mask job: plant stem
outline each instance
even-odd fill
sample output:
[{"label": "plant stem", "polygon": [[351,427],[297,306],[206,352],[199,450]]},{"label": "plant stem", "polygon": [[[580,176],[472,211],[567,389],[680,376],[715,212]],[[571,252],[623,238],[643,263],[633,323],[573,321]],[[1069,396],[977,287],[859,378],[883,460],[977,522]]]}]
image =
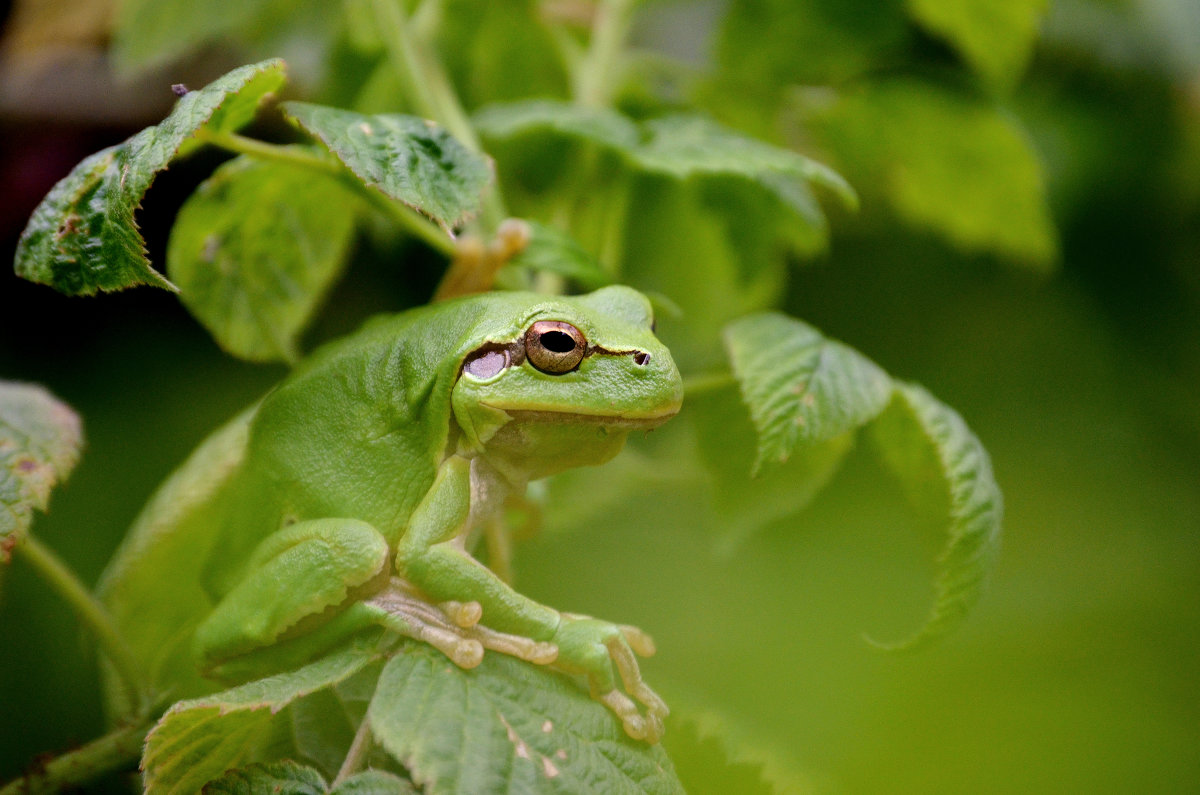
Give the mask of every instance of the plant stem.
[{"label": "plant stem", "polygon": [[56,793],[68,788],[72,789],[128,765],[134,765],[140,757],[145,737],[153,723],[120,727],[74,750],[55,757],[32,771],[0,788],[0,795],[32,795],[36,793]]},{"label": "plant stem", "polygon": [[342,764],[332,784],[335,787],[347,778],[353,775],[364,767],[371,745],[372,737],[367,716],[364,715]]},{"label": "plant stem", "polygon": [[455,252],[454,240],[439,227],[414,210],[393,200],[358,180],[338,161],[317,155],[300,147],[273,144],[235,134],[201,130],[197,138],[229,151],[261,159],[290,164],[332,176],[362,195],[376,208],[395,221],[408,232],[446,256],[453,256]]},{"label": "plant stem", "polygon": [[38,573],[70,606],[78,618],[95,637],[128,691],[129,701],[139,715],[150,703],[149,695],[143,688],[144,677],[140,666],[114,625],[107,611],[58,556],[29,534],[15,549],[35,568]]},{"label": "plant stem", "polygon": [[[399,0],[373,0],[372,6],[386,47],[388,56],[404,93],[416,112],[443,125],[448,132],[469,148],[482,153],[482,148],[466,112],[443,67],[421,38],[414,31]],[[494,230],[508,214],[497,185],[483,195],[481,220],[485,229]]]},{"label": "plant stem", "polygon": [[591,107],[605,107],[611,104],[622,50],[631,25],[633,0],[604,0],[598,5],[593,25],[591,40],[587,53],[580,63],[575,81],[575,96],[578,103]]},{"label": "plant stem", "polygon": [[713,372],[685,378],[683,384],[685,396],[689,396],[734,386],[736,382],[732,373],[726,372]]}]

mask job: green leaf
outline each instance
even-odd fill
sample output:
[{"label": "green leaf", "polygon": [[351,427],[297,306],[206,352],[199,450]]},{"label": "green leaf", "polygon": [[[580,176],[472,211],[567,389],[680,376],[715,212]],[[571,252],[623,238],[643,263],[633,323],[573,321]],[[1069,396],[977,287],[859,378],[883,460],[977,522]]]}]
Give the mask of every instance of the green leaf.
[{"label": "green leaf", "polygon": [[335,178],[298,169],[286,164],[239,157],[223,165],[189,198],[177,216],[167,250],[168,273],[181,290],[181,300],[227,351],[253,361],[296,360],[298,338],[345,265],[361,200]]},{"label": "green leaf", "polygon": [[349,646],[295,671],[258,680],[215,694],[177,703],[166,712],[148,736],[142,763],[146,793],[193,792],[228,769],[255,761],[262,755],[270,758],[269,747],[279,727],[276,722],[278,713],[293,702],[351,677],[379,656],[378,635],[361,636]]},{"label": "green leaf", "polygon": [[987,101],[913,80],[892,80],[845,96],[820,122],[822,134],[856,184],[863,185],[887,202],[901,218],[916,226],[934,230],[965,251],[991,251],[1032,266],[1047,267],[1057,255],[1056,234],[1046,201],[1041,167],[1024,130],[1012,116]]},{"label": "green leaf", "polygon": [[901,479],[920,508],[932,514],[940,514],[943,526],[948,520],[946,545],[940,556],[934,605],[923,627],[909,639],[888,647],[900,649],[914,648],[943,635],[958,625],[977,599],[998,552],[1003,509],[1002,496],[995,481],[987,452],[959,415],[916,384],[897,384],[890,404],[870,430],[886,462]]},{"label": "green leaf", "polygon": [[834,438],[870,421],[887,405],[892,389],[891,379],[878,366],[847,345],[828,339],[812,327],[777,312],[753,314],[729,324],[725,330],[725,342],[733,370],[758,435],[758,449],[753,471],[758,472],[765,463],[785,463],[798,447],[817,444]]},{"label": "green leaf", "polygon": [[300,765],[289,760],[252,764],[242,768],[228,770],[218,778],[203,786],[202,795],[325,795],[327,788],[324,778],[313,768]]},{"label": "green leaf", "polygon": [[619,112],[606,108],[593,108],[563,101],[541,99],[489,104],[473,114],[473,123],[483,136],[495,139],[506,139],[534,133],[552,132],[570,138],[588,142],[617,151],[630,151],[637,147],[641,137],[637,125]]},{"label": "green leaf", "polygon": [[646,170],[685,179],[697,175],[732,175],[759,182],[793,206],[802,215],[809,218],[816,205],[806,194],[794,192],[807,181],[833,190],[850,207],[857,207],[857,197],[848,183],[830,168],[799,154],[737,133],[700,116],[675,115],[649,121],[643,125],[645,140],[633,155],[635,162]]},{"label": "green leaf", "polygon": [[471,151],[436,124],[416,117],[397,114],[366,115],[346,110],[300,102],[287,102],[282,105],[285,112],[297,125],[320,140],[363,182],[427,215],[448,230],[459,225],[479,210],[481,193],[491,179],[491,166],[486,158]]},{"label": "green leaf", "polygon": [[1021,75],[1028,61],[1038,34],[1039,25],[1048,5],[1047,0],[906,0],[907,11],[918,23],[932,33],[944,38],[961,53],[970,65],[994,85],[1009,89]]},{"label": "green leaf", "polygon": [[531,231],[531,237],[526,247],[508,263],[506,267],[523,267],[535,271],[551,273],[570,279],[586,290],[593,290],[611,283],[612,279],[605,271],[597,260],[584,250],[582,246],[566,233],[556,228],[532,221],[526,221]]},{"label": "green leaf", "polygon": [[118,71],[127,74],[144,71],[180,58],[196,50],[200,45],[253,25],[255,21],[275,0],[217,0],[213,2],[195,2],[191,0],[122,0],[117,5],[112,48],[112,55]]},{"label": "green leaf", "polygon": [[391,773],[379,770],[366,770],[343,781],[330,791],[330,795],[419,795],[411,783]]},{"label": "green leaf", "polygon": [[175,286],[150,267],[134,215],[154,178],[174,157],[199,145],[195,137],[199,131],[228,132],[248,122],[261,99],[284,83],[283,61],[273,60],[236,69],[201,90],[191,92],[180,98],[171,114],[159,125],[146,128],[126,141],[88,157],[54,187],[35,210],[20,239],[15,258],[16,274],[70,295],[87,295],[147,284],[174,290]]},{"label": "green leaf", "polygon": [[468,671],[459,669],[434,650],[421,644],[407,644],[385,667],[367,717],[376,740],[410,771],[414,781],[429,793],[526,792],[676,793],[683,792],[663,748],[629,740],[612,714],[565,677],[501,655],[489,654],[478,668]]},{"label": "green leaf", "polygon": [[80,419],[70,408],[37,385],[0,381],[0,563],[8,562],[11,549],[29,529],[34,509],[46,511],[53,486],[68,477],[78,460],[83,442]]}]

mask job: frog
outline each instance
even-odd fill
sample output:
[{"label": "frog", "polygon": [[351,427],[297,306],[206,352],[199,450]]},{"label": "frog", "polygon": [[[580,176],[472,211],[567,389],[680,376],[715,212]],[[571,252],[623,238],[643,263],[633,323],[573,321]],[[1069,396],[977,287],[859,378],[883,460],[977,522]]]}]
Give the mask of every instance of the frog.
[{"label": "frog", "polygon": [[[641,676],[638,659],[655,653],[651,637],[635,627],[553,609],[521,594],[473,554],[482,536],[530,483],[572,468],[602,464],[619,453],[631,432],[655,429],[682,407],[682,381],[669,351],[656,335],[652,308],[646,296],[629,287],[613,285],[576,297],[500,290],[444,301],[370,320],[356,333],[318,348],[261,399],[210,436],[160,488],[131,527],[97,589],[158,690],[177,698],[212,691],[214,682],[244,682],[301,666],[369,628],[430,644],[465,670],[480,664],[486,652],[509,655],[577,678],[635,740],[658,743],[669,708]],[[110,687],[110,708],[117,714],[134,708]]]}]

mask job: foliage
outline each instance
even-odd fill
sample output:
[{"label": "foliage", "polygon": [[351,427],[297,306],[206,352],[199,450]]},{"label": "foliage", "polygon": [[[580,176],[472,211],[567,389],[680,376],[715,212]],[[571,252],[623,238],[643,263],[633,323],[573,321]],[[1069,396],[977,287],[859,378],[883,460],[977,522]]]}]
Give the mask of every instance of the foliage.
[{"label": "foliage", "polygon": [[[533,2],[510,2],[508,21],[470,33],[472,4],[351,0],[334,23],[319,26],[329,71],[313,102],[270,102],[284,84],[284,63],[276,58],[245,66],[182,96],[166,120],[82,161],[35,210],[16,254],[17,273],[73,295],[148,285],[172,289],[228,353],[253,361],[298,361],[318,313],[353,258],[355,238],[401,234],[454,261],[450,268],[473,267],[468,246],[489,243],[507,212],[529,218],[530,243],[516,256],[493,256],[500,285],[558,292],[621,280],[650,293],[659,303],[662,335],[676,353],[698,411],[677,435],[633,453],[713,489],[728,551],[769,522],[792,516],[828,482],[864,426],[887,464],[938,519],[944,539],[931,615],[903,646],[919,645],[954,628],[978,596],[998,544],[1002,504],[986,452],[959,416],[920,387],[894,380],[863,354],[778,311],[791,261],[822,251],[830,227],[821,199],[854,208],[858,195],[821,157],[834,155],[866,198],[877,197],[903,222],[930,229],[961,247],[1047,268],[1056,249],[1036,157],[1002,103],[1028,57],[1040,3],[921,3],[789,3],[778,0],[733,3],[717,34],[717,69],[688,77],[688,103],[661,96],[622,42],[636,9],[624,0],[596,4],[589,32]],[[359,638],[356,644],[297,671],[167,706],[132,682],[125,718],[155,721],[142,761],[148,791],[254,792],[286,784],[298,791],[352,792],[410,783],[427,791],[679,791],[680,784],[666,751],[628,740],[607,711],[566,678],[491,654],[473,673],[450,666],[428,647]],[[244,3],[228,16],[191,3],[128,2],[117,17],[114,51],[121,68],[136,71],[208,42],[237,39],[252,53],[281,31],[313,21],[307,3],[290,19],[280,3]],[[149,262],[135,215],[157,174],[203,146],[235,154],[188,197],[172,228],[163,277]],[[884,79],[874,72],[884,58],[905,57],[922,27],[963,54],[951,77]],[[304,141],[275,143],[240,134],[257,110],[292,123]],[[377,747],[370,774],[340,775],[363,725]],[[855,79],[830,107],[787,86],[801,81],[843,84]],[[123,663],[118,628],[103,650],[127,680],[145,660]],[[41,498],[22,492],[7,502],[25,517]],[[329,713],[341,716],[337,731],[305,731]],[[799,32],[820,45],[802,55],[789,35]],[[530,73],[547,99],[518,94]],[[743,461],[712,440],[736,432],[729,448],[750,451]],[[511,47],[503,27],[515,25],[527,47]],[[623,469],[606,474],[621,492]]]}]

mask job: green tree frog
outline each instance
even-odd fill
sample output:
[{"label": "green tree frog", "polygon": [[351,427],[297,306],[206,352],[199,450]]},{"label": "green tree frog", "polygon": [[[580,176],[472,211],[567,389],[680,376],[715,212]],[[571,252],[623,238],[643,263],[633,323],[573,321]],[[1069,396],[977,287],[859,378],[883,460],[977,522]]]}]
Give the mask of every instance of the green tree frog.
[{"label": "green tree frog", "polygon": [[576,466],[602,463],[618,453],[631,430],[654,428],[678,412],[683,394],[679,374],[667,349],[654,337],[651,308],[644,295],[615,285],[577,298],[501,291],[449,301],[370,321],[360,332],[318,350],[263,399],[210,437],[160,489],[135,524],[101,582],[100,592],[160,690],[179,698],[213,688],[202,677],[239,682],[300,665],[364,628],[378,625],[434,645],[461,667],[475,666],[488,649],[586,677],[593,695],[617,715],[630,736],[654,743],[661,733],[667,705],[642,681],[635,655],[653,653],[651,641],[637,629],[555,610],[521,595],[469,554],[482,528],[530,481]]}]

